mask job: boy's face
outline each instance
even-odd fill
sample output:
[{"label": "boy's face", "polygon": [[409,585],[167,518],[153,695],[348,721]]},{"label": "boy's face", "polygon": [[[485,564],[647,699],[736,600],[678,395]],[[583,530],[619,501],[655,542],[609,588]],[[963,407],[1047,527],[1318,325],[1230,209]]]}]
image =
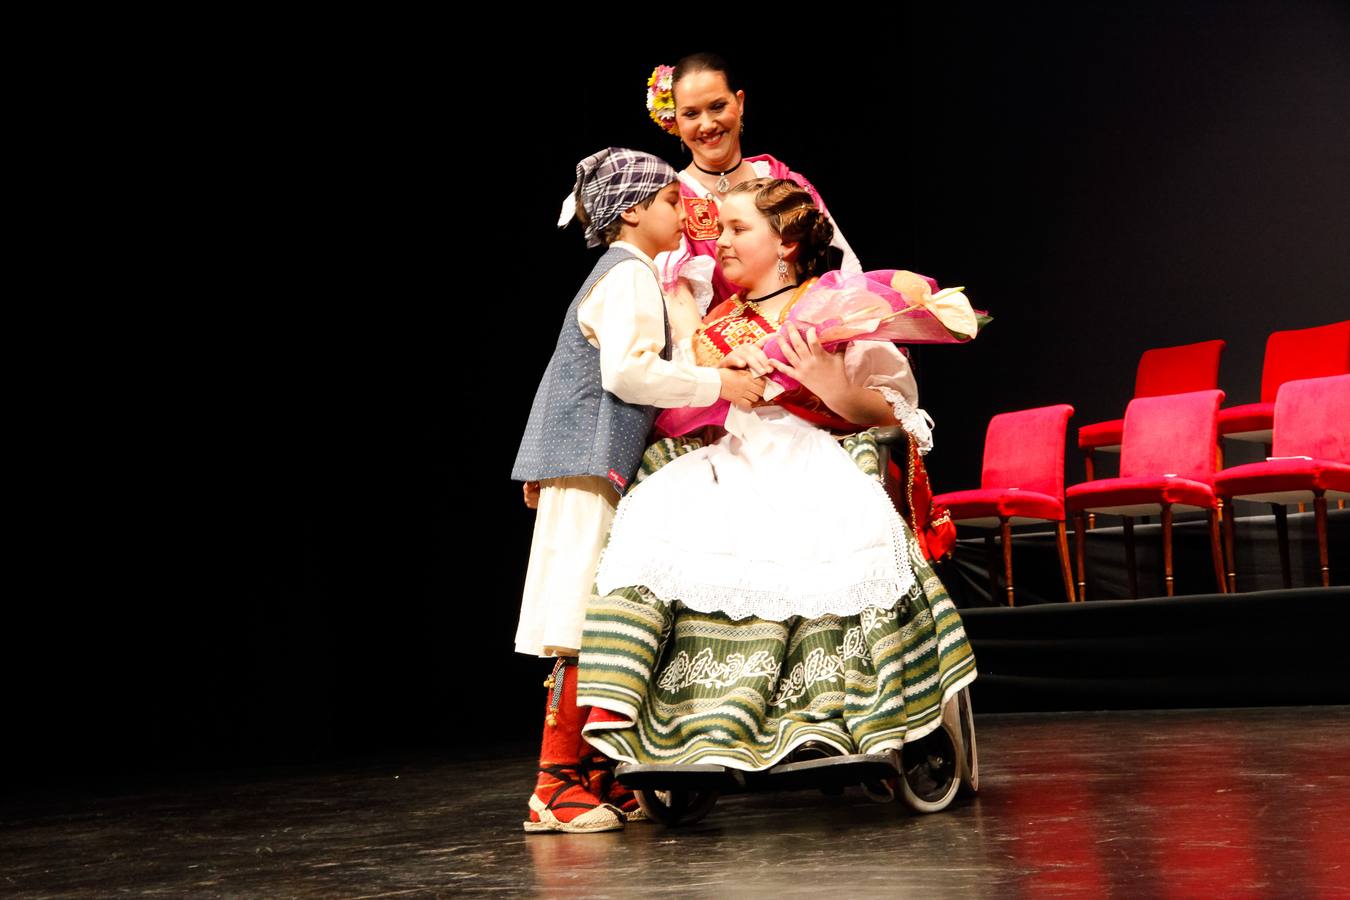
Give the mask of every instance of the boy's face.
[{"label": "boy's face", "polygon": [[657,193],[651,205],[645,208],[639,204],[625,213],[635,215],[636,243],[658,252],[678,249],[684,228],[684,210],[680,199],[678,182],[673,182]]}]

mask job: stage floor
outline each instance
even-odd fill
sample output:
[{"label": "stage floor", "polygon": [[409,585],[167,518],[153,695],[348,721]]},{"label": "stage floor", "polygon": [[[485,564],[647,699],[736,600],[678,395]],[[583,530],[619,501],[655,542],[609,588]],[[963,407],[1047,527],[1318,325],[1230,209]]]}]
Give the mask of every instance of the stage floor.
[{"label": "stage floor", "polygon": [[1350,896],[1350,707],[997,715],[977,717],[982,793],[934,816],[913,816],[897,805],[876,805],[855,790],[837,798],[810,792],[726,796],[704,821],[676,831],[645,823],[602,835],[525,835],[519,826],[534,768],[527,748],[504,752],[494,761],[385,763],[210,778],[144,790],[8,799],[0,816],[0,894],[16,897],[127,896],[215,897],[658,896],[894,896],[907,892],[929,896]]}]

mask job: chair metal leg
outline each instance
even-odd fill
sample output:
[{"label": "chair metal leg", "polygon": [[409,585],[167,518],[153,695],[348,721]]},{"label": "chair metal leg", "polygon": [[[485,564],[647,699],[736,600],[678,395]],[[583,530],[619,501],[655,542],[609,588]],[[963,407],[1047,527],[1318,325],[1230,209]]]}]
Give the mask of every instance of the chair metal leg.
[{"label": "chair metal leg", "polygon": [[1076,598],[1066,534],[1066,525],[1064,521],[1058,521],[1056,525],[1057,544],[1060,561],[1061,572],[1068,602],[1075,602]]},{"label": "chair metal leg", "polygon": [[991,606],[1000,588],[1000,569],[998,556],[995,546],[995,533],[991,530],[985,532],[984,541],[986,550],[989,581],[989,599]]},{"label": "chair metal leg", "polygon": [[[1224,449],[1222,436],[1220,437],[1216,446],[1216,460],[1215,473],[1224,470]],[[1222,521],[1226,516],[1224,505],[1224,499],[1221,497],[1216,497],[1216,510],[1219,520]]]},{"label": "chair metal leg", "polygon": [[[1227,586],[1224,568],[1222,547],[1220,541],[1220,526],[1218,509],[1209,511],[1208,516],[1208,521],[1210,536],[1210,546],[1215,577],[1219,593],[1229,593]],[[1227,520],[1231,521],[1231,514]]]},{"label": "chair metal leg", "polygon": [[1011,530],[1008,518],[1000,516],[1000,535],[1002,546],[1006,596],[1009,607],[1014,606],[1014,589],[1012,563],[1012,551]]},{"label": "chair metal leg", "polygon": [[1079,603],[1086,600],[1085,565],[1085,555],[1084,548],[1086,527],[1085,514],[1079,513],[1075,518],[1075,549],[1077,569],[1077,595]]},{"label": "chair metal leg", "polygon": [[1126,554],[1126,571],[1128,588],[1132,599],[1138,599],[1138,589],[1136,551],[1134,537],[1134,524],[1132,516],[1124,516],[1122,520]]},{"label": "chair metal leg", "polygon": [[1287,510],[1283,504],[1272,504],[1274,510],[1277,532],[1277,541],[1279,549],[1280,561],[1283,586],[1287,589],[1292,587],[1290,556],[1288,537]]},{"label": "chair metal leg", "polygon": [[1236,566],[1234,544],[1234,533],[1235,525],[1232,511],[1233,507],[1230,503],[1230,515],[1224,518],[1222,525],[1223,531],[1227,572],[1227,579],[1228,593],[1236,593]]},{"label": "chair metal leg", "polygon": [[1327,535],[1327,503],[1323,492],[1316,492],[1314,502],[1315,519],[1317,533],[1321,582],[1324,587],[1330,586]]},{"label": "chair metal leg", "polygon": [[1173,514],[1171,504],[1163,504],[1161,517],[1164,551],[1164,563],[1166,596],[1174,597],[1173,557],[1172,534]]},{"label": "chair metal leg", "polygon": [[[1095,480],[1095,465],[1093,451],[1091,448],[1084,449],[1086,481],[1091,481]],[[1089,513],[1087,518],[1088,522],[1087,527],[1090,529],[1095,527],[1095,514]]]}]

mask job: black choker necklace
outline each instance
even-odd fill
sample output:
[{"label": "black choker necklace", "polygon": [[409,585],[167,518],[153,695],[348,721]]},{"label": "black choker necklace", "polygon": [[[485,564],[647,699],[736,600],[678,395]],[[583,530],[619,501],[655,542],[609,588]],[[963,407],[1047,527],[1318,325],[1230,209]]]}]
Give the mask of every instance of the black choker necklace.
[{"label": "black choker necklace", "polygon": [[787,291],[792,290],[800,285],[795,284],[791,284],[762,297],[753,299],[746,297],[744,302],[757,304],[763,302]]},{"label": "black choker necklace", "polygon": [[726,194],[730,188],[729,182],[726,176],[738,169],[744,160],[743,156],[735,165],[722,172],[708,170],[698,165],[696,161],[693,163],[702,173],[712,176],[717,176],[719,179],[716,185],[716,189],[719,194]]}]

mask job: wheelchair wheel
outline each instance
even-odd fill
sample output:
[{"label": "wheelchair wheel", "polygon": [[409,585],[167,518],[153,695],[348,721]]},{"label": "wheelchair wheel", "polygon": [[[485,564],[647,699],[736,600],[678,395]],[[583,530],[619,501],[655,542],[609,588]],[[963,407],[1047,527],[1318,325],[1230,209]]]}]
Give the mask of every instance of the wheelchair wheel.
[{"label": "wheelchair wheel", "polygon": [[945,721],[936,731],[913,743],[906,743],[901,750],[901,774],[899,785],[903,801],[914,810],[921,813],[934,813],[945,809],[954,799],[962,783],[959,775],[960,761],[956,740]]},{"label": "wheelchair wheel", "polygon": [[971,795],[978,793],[978,759],[976,739],[973,717],[973,711],[968,688],[962,690],[953,701],[953,717],[956,721],[956,732],[960,737],[961,746],[959,779],[961,783],[961,789],[964,794]]},{"label": "wheelchair wheel", "polygon": [[684,824],[691,824],[700,820],[710,812],[719,797],[719,792],[714,789],[698,790],[638,790],[634,792],[640,806],[652,819],[668,827]]}]

